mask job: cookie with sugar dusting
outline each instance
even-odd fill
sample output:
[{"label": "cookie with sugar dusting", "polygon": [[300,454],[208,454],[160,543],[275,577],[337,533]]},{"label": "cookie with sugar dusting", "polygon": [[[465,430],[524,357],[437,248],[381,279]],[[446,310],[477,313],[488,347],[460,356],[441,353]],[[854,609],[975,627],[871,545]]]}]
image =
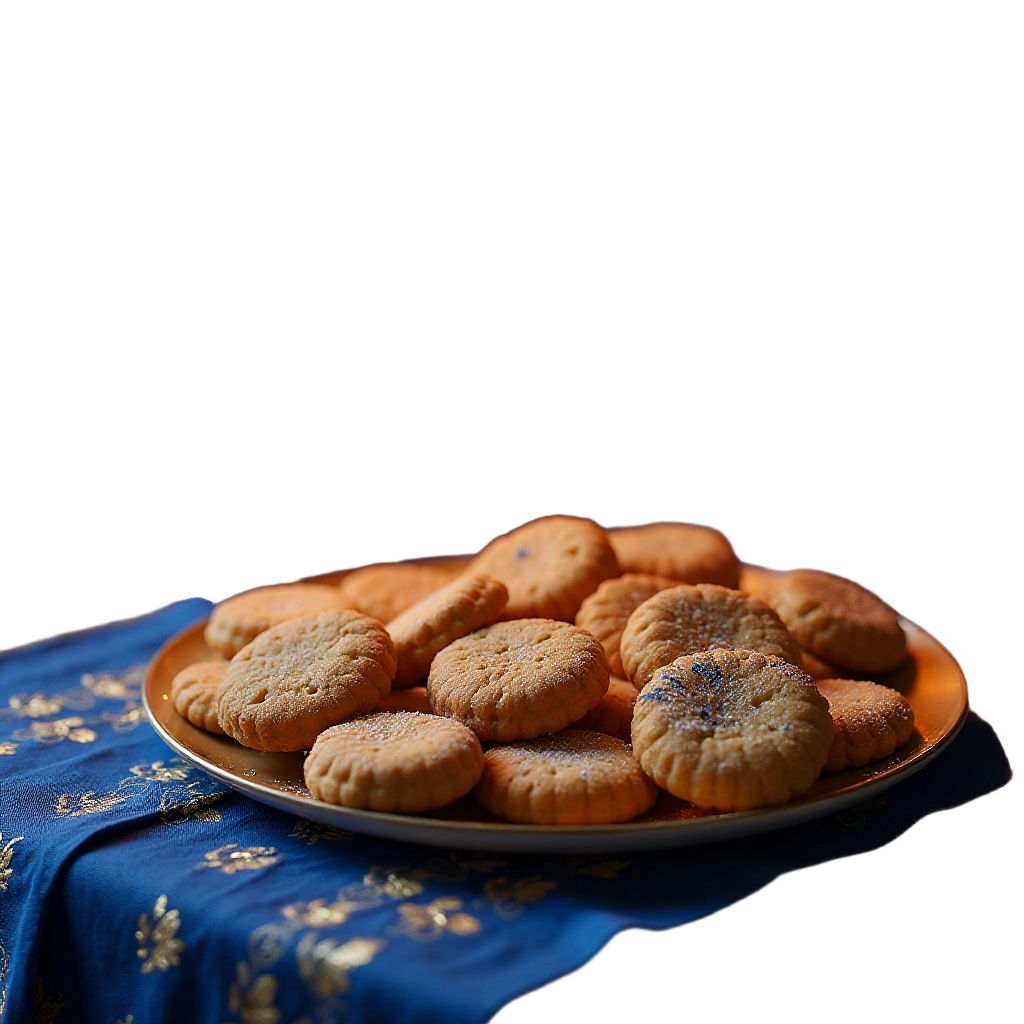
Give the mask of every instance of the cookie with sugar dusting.
[{"label": "cookie with sugar dusting", "polygon": [[804,647],[837,666],[857,672],[882,673],[894,670],[905,661],[907,654],[906,639],[897,614],[876,595],[850,580],[821,571],[801,569],[786,573],[773,588],[771,602],[781,619]]},{"label": "cookie with sugar dusting", "polygon": [[915,718],[913,710],[903,696],[893,689],[873,682],[832,678],[818,681],[817,687],[827,701],[835,730],[835,735],[824,770],[835,771],[850,767],[857,767],[890,755],[909,740],[913,732]]},{"label": "cookie with sugar dusting", "polygon": [[711,584],[693,586],[681,585],[659,592],[639,606],[629,618],[620,643],[622,662],[626,673],[638,688],[643,688],[658,669],[683,655],[714,648],[746,649],[782,658],[797,666],[801,665],[800,646],[774,611],[762,602],[738,591]]},{"label": "cookie with sugar dusting", "polygon": [[320,612],[345,610],[353,607],[339,593],[336,587],[319,584],[296,583],[263,587],[242,593],[223,601],[214,608],[205,629],[205,640],[208,646],[229,659],[262,632],[284,621]]},{"label": "cookie with sugar dusting", "polygon": [[677,581],[669,578],[639,573],[629,573],[602,582],[593,593],[584,600],[575,617],[575,625],[590,632],[600,640],[605,649],[612,672],[619,675],[624,675],[620,652],[620,639],[630,616],[640,604],[660,591],[678,585]]},{"label": "cookie with sugar dusting", "polygon": [[547,619],[522,619],[494,624],[453,642],[435,656],[428,678],[427,697],[433,712],[456,719],[473,729],[482,740],[506,740],[534,737],[561,729],[577,721],[598,703],[608,689],[610,673],[603,647],[593,635],[564,622]]},{"label": "cookie with sugar dusting", "polygon": [[318,736],[303,766],[306,785],[315,798],[343,806],[389,812],[416,813],[438,808],[470,792],[483,773],[484,757],[478,738],[471,730],[453,720],[410,712],[377,713],[331,727]]},{"label": "cookie with sugar dusting", "polygon": [[700,807],[734,812],[783,803],[807,791],[826,763],[835,732],[826,701],[804,671],[786,661],[747,650],[717,649],[681,657],[659,670],[638,696],[632,723],[633,750],[644,771],[665,790]]},{"label": "cookie with sugar dusting", "polygon": [[736,589],[739,583],[740,564],[728,539],[719,531],[706,526],[669,522],[659,522],[640,526],[617,528],[607,531],[622,571],[664,576],[689,584],[712,583]]},{"label": "cookie with sugar dusting", "polygon": [[401,711],[416,712],[424,714],[432,714],[427,699],[425,686],[415,686],[391,691],[382,698],[375,709],[376,712],[389,712],[393,713]]},{"label": "cookie with sugar dusting", "polygon": [[591,825],[625,822],[650,809],[657,797],[657,788],[643,773],[626,744],[614,737],[591,731],[572,729],[535,739],[493,746],[486,753],[484,774],[473,792],[474,798],[491,813],[513,822],[553,825]]},{"label": "cookie with sugar dusting", "polygon": [[631,725],[637,690],[630,682],[613,675],[610,680],[608,690],[595,707],[573,725],[574,729],[592,731],[614,736],[628,743],[631,739]]},{"label": "cookie with sugar dusting", "polygon": [[296,751],[308,748],[325,728],[372,711],[389,689],[396,667],[395,645],[382,625],[375,619],[353,611],[327,612],[286,621],[265,631],[233,657],[217,690],[217,719],[223,731],[243,745],[264,751]]},{"label": "cookie with sugar dusting", "polygon": [[502,616],[504,620],[531,618],[546,618],[572,622],[582,602],[603,581],[620,574],[615,554],[603,529],[591,520],[567,516],[550,516],[535,520],[491,541],[472,561],[468,571],[483,573],[501,581],[508,588],[509,600]]},{"label": "cookie with sugar dusting", "polygon": [[217,721],[217,689],[230,662],[225,659],[215,659],[190,665],[175,675],[170,686],[170,698],[176,710],[192,724],[208,732],[219,734],[223,732]]},{"label": "cookie with sugar dusting", "polygon": [[384,623],[390,622],[409,607],[452,580],[459,572],[459,566],[409,563],[379,563],[351,571],[338,584],[338,592],[348,605]]},{"label": "cookie with sugar dusting", "polygon": [[444,585],[391,620],[386,627],[395,643],[398,656],[398,667],[392,686],[396,688],[408,687],[427,677],[432,661],[438,652],[456,640],[497,621],[508,600],[508,590],[498,581],[481,573],[467,573]]}]

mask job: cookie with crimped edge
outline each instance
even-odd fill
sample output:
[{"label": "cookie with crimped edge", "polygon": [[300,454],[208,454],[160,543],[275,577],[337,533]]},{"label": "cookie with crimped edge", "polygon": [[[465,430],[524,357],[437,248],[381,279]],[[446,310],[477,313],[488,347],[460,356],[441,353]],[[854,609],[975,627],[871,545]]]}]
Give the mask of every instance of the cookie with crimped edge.
[{"label": "cookie with crimped edge", "polygon": [[550,516],[534,520],[490,542],[472,561],[468,571],[484,573],[504,583],[509,593],[509,601],[501,617],[505,620],[540,617],[572,622],[583,600],[603,581],[619,574],[619,566],[603,529],[591,520],[566,516]]},{"label": "cookie with crimped edge", "polygon": [[639,573],[627,573],[619,577],[603,581],[595,591],[584,600],[575,617],[575,624],[596,636],[604,646],[612,672],[621,676],[624,672],[620,652],[620,642],[622,633],[631,614],[640,604],[660,591],[678,585],[678,581],[669,578]]},{"label": "cookie with crimped edge", "polygon": [[497,621],[508,600],[508,591],[502,583],[482,573],[467,573],[444,585],[388,622],[386,627],[396,645],[398,666],[392,686],[398,689],[410,686],[426,678],[435,655],[450,643]]},{"label": "cookie with crimped edge", "polygon": [[817,681],[817,687],[827,701],[835,730],[835,734],[824,770],[836,771],[851,767],[857,767],[890,755],[909,740],[913,732],[915,718],[913,710],[903,696],[894,689],[873,682],[832,678]]},{"label": "cookie with crimped edge", "polygon": [[388,691],[397,665],[394,643],[378,620],[355,611],[323,612],[284,622],[260,634],[233,658],[219,686],[217,696],[218,721],[224,732],[245,746],[267,751],[295,751],[308,748],[325,728],[372,711]]},{"label": "cookie with crimped edge", "polygon": [[415,813],[438,808],[470,792],[484,770],[484,757],[480,742],[470,729],[450,719],[404,711],[372,714],[329,728],[318,736],[304,764],[305,783],[315,798],[343,806],[388,812]]},{"label": "cookie with crimped edge", "polygon": [[570,729],[548,736],[491,747],[485,754],[486,765],[483,776],[473,792],[474,797],[487,811],[513,822],[552,825],[594,825],[626,822],[650,809],[657,797],[657,788],[643,773],[627,745],[617,738],[593,731]]},{"label": "cookie with crimped edge", "polygon": [[427,681],[427,698],[434,713],[457,719],[474,730],[481,739],[503,741],[535,737],[571,725],[598,704],[608,688],[610,672],[602,644],[588,632],[563,622],[547,619],[522,619],[509,622],[500,622],[455,641],[436,655]]},{"label": "cookie with crimped edge", "polygon": [[785,660],[746,650],[716,649],[684,656],[661,668],[640,693],[633,713],[632,736],[634,753],[647,775],[669,792],[700,807],[736,811],[780,804],[805,792],[823,769],[835,733],[826,701],[803,671]]},{"label": "cookie with crimped edge", "polygon": [[348,605],[386,624],[405,610],[454,578],[459,572],[458,566],[426,565],[411,563],[384,563],[350,571],[338,585],[338,591]]},{"label": "cookie with crimped edge", "polygon": [[208,732],[219,734],[223,732],[217,721],[217,689],[230,662],[225,659],[214,659],[190,665],[175,675],[170,685],[170,697],[175,710],[192,724]]},{"label": "cookie with crimped edge", "polygon": [[803,646],[840,668],[865,673],[881,673],[895,670],[905,661],[907,654],[906,639],[896,612],[870,591],[847,579],[820,571],[801,569],[786,573],[773,588],[771,603],[790,631]]},{"label": "cookie with crimped edge", "polygon": [[377,712],[397,712],[401,711],[416,712],[424,714],[432,714],[427,699],[425,686],[416,686],[398,690],[393,690],[381,698],[375,710]]},{"label": "cookie with crimped edge", "polygon": [[740,563],[728,539],[719,531],[707,526],[670,522],[660,522],[640,526],[615,528],[608,531],[608,537],[616,553],[621,571],[664,576],[690,584],[713,583],[732,588],[738,587]]},{"label": "cookie with crimped edge", "polygon": [[622,662],[626,673],[638,689],[644,687],[658,669],[683,655],[713,648],[741,648],[783,658],[797,666],[801,665],[800,646],[773,610],[762,602],[741,592],[712,584],[684,585],[661,591],[640,605],[629,618],[620,643]]},{"label": "cookie with crimped edge", "polygon": [[213,610],[205,629],[205,640],[208,646],[229,659],[262,632],[284,621],[325,611],[338,611],[352,608],[352,604],[341,595],[336,587],[319,584],[294,583],[257,588],[234,596],[218,604]]},{"label": "cookie with crimped edge", "polygon": [[626,742],[631,742],[631,722],[637,694],[636,688],[629,682],[613,675],[610,680],[608,690],[595,707],[573,725],[573,728],[598,732],[617,737]]}]

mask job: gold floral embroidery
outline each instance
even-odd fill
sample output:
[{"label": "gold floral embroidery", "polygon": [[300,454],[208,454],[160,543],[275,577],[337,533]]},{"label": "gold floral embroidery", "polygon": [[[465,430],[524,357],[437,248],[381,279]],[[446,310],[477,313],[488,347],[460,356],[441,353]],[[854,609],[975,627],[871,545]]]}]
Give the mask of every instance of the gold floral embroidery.
[{"label": "gold floral embroidery", "polygon": [[9,698],[8,707],[18,717],[25,717],[36,718],[56,714],[62,710],[63,704],[59,698],[47,698],[41,691],[27,696],[17,695]]},{"label": "gold floral embroidery", "polygon": [[526,905],[536,903],[543,899],[558,886],[558,882],[546,879],[540,875],[535,875],[512,882],[504,876],[489,880],[485,885],[484,891],[496,915],[506,919],[514,919],[521,915]]},{"label": "gold floral embroidery", "polygon": [[208,793],[201,793],[201,782],[197,781],[188,784],[185,788],[184,801],[179,803],[166,796],[161,796],[160,811],[164,825],[177,825],[185,822],[190,818],[207,823],[222,821],[221,813],[214,805],[224,799],[228,794],[223,791]]},{"label": "gold floral embroidery", "polygon": [[133,730],[146,719],[145,710],[136,702],[132,701],[125,704],[121,712],[111,711],[101,712],[100,719],[105,722],[109,722],[115,732],[121,733]]},{"label": "gold floral embroidery", "polygon": [[114,793],[98,797],[93,791],[82,794],[59,794],[53,810],[58,817],[77,817],[106,811],[128,800],[128,794],[120,795]]},{"label": "gold floral embroidery", "polygon": [[274,847],[255,846],[241,849],[237,844],[231,843],[204,854],[204,860],[196,867],[217,869],[228,875],[244,870],[257,870],[277,863],[281,858]]},{"label": "gold floral embroidery", "polygon": [[298,946],[296,952],[300,976],[321,999],[347,991],[351,986],[350,972],[356,968],[369,964],[385,945],[383,941],[371,938],[352,938],[340,946],[331,939],[318,940],[313,932],[303,937]]},{"label": "gold floral embroidery", "polygon": [[506,866],[508,861],[496,854],[474,851],[451,850],[447,858],[435,857],[428,860],[423,866],[412,871],[411,876],[417,879],[424,879],[452,883],[464,881],[472,872],[483,873],[490,873]]},{"label": "gold floral embroidery", "polygon": [[109,699],[140,699],[141,686],[145,679],[147,669],[144,664],[137,664],[118,676],[105,673],[96,676],[88,672],[81,677],[80,684],[94,696]]},{"label": "gold floral embroidery", "polygon": [[[0,891],[6,892],[8,889],[8,885],[13,873],[13,868],[10,866],[12,862],[14,854],[14,844],[23,840],[23,836],[11,837],[0,849]],[[4,840],[1,832],[0,834],[0,841]]]},{"label": "gold floral embroidery", "polygon": [[406,903],[399,906],[398,911],[402,919],[398,924],[388,930],[393,934],[401,934],[420,942],[436,941],[446,932],[458,935],[467,935],[477,933],[481,927],[479,920],[467,913],[460,912],[463,904],[460,899],[453,897],[441,897],[426,905]]},{"label": "gold floral embroidery", "polygon": [[409,897],[421,894],[424,888],[422,884],[398,873],[406,868],[389,868],[381,869],[373,866],[370,871],[364,876],[363,885],[372,887],[382,895],[396,898]]},{"label": "gold floral embroidery", "polygon": [[292,928],[272,922],[258,927],[250,934],[247,945],[247,954],[250,965],[256,970],[265,970],[275,965],[283,956],[292,938]]},{"label": "gold floral embroidery", "polygon": [[254,978],[251,975],[250,964],[240,961],[236,966],[236,980],[229,988],[228,1003],[232,1012],[240,1017],[244,1024],[277,1024],[280,1018],[280,1012],[275,1005],[278,986],[278,979],[270,974],[261,974]]},{"label": "gold floral embroidery", "polygon": [[139,916],[135,937],[138,946],[137,955],[143,962],[140,969],[143,974],[151,973],[154,969],[164,972],[180,963],[180,953],[186,948],[186,944],[176,936],[181,923],[178,910],[174,909],[167,910],[168,896],[162,894],[156,901],[151,919],[145,913]]},{"label": "gold floral embroidery", "polygon": [[35,985],[33,1001],[33,1018],[34,1024],[53,1024],[65,1004],[60,992],[55,996],[47,996],[41,979],[37,977]]},{"label": "gold floral embroidery", "polygon": [[134,1018],[133,1014],[129,1013],[123,1020],[119,1019],[113,1022],[113,1024],[133,1024]]},{"label": "gold floral embroidery", "polygon": [[192,769],[180,758],[174,758],[167,765],[163,760],[148,764],[141,764],[133,766],[130,770],[131,774],[142,779],[161,782],[172,781],[179,781],[187,779]]},{"label": "gold floral embroidery", "polygon": [[15,730],[12,735],[16,740],[32,740],[45,744],[59,743],[65,739],[80,743],[88,743],[97,740],[97,734],[89,728],[83,728],[84,720],[77,716],[48,722],[33,722],[29,727]]},{"label": "gold floral embroidery", "polygon": [[288,836],[292,838],[305,839],[308,846],[312,846],[322,839],[330,841],[349,841],[354,837],[352,832],[299,818],[296,818],[293,830]]},{"label": "gold floral embroidery", "polygon": [[0,755],[13,755],[17,749],[17,744],[12,742],[2,742],[0,745]]},{"label": "gold floral embroidery", "polygon": [[0,1021],[3,1021],[6,1007],[6,1001],[7,989],[6,982],[9,965],[8,953],[0,940]]}]

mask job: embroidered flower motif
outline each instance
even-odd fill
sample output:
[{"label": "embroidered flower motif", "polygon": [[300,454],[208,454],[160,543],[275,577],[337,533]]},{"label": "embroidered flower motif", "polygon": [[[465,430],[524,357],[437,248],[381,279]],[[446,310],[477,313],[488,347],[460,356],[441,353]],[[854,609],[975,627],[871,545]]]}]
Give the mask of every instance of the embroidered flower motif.
[{"label": "embroidered flower motif", "polygon": [[515,881],[511,881],[503,876],[488,881],[485,885],[485,894],[492,904],[495,912],[498,916],[508,919],[513,919],[521,915],[526,905],[536,903],[543,899],[558,886],[558,882],[545,879],[539,874]]},{"label": "embroidered flower motif", "polygon": [[65,1003],[60,992],[55,996],[46,994],[42,980],[37,977],[35,985],[33,1001],[33,1018],[34,1024],[53,1024],[64,1007]]},{"label": "embroidered flower motif", "polygon": [[406,903],[399,906],[398,911],[402,919],[398,924],[388,930],[393,934],[401,934],[420,942],[436,941],[446,932],[458,935],[467,935],[477,933],[481,927],[479,920],[469,914],[460,912],[463,905],[460,899],[453,897],[441,897],[426,905]]},{"label": "embroidered flower motif", "polygon": [[97,734],[89,728],[83,728],[84,720],[80,717],[71,717],[48,722],[33,722],[29,727],[15,730],[12,736],[18,740],[32,740],[45,744],[59,743],[66,739],[80,743],[88,743],[97,740]]},{"label": "embroidered flower motif", "polygon": [[349,841],[354,837],[352,832],[299,818],[297,818],[293,829],[289,836],[291,838],[305,839],[308,846],[312,846],[322,839],[329,841]]},{"label": "embroidered flower motif", "polygon": [[232,1013],[238,1015],[245,1024],[277,1024],[280,1018],[280,1012],[275,1005],[278,983],[277,978],[270,974],[262,974],[252,979],[249,963],[239,962],[236,968],[236,981],[229,987],[228,1002]]},{"label": "embroidered flower motif", "polygon": [[164,972],[180,963],[180,953],[186,948],[186,944],[176,936],[181,924],[178,909],[167,909],[168,897],[162,894],[156,901],[151,919],[145,913],[139,916],[135,937],[138,946],[137,955],[143,962],[140,969],[143,974],[151,973],[154,969]]},{"label": "embroidered flower motif", "polygon": [[81,685],[96,697],[127,700],[140,698],[140,688],[145,679],[147,669],[144,664],[134,666],[119,676],[104,673],[99,675],[87,673],[82,676],[80,681]]},{"label": "embroidered flower motif", "polygon": [[116,792],[98,797],[93,791],[82,794],[59,794],[54,807],[54,813],[60,817],[77,817],[106,811],[128,800],[128,794],[120,794]]},{"label": "embroidered flower motif", "polygon": [[[14,854],[14,844],[24,839],[23,835],[9,839],[0,849],[0,891],[6,892],[8,889],[8,884],[13,874],[13,868],[10,866],[12,862]],[[1,832],[0,834],[0,841],[4,840]]]},{"label": "embroidered flower motif", "polygon": [[374,867],[364,876],[363,884],[372,887],[382,895],[397,898],[406,898],[421,894],[424,888],[421,883],[399,874],[404,868],[388,868],[382,869]]},{"label": "embroidered flower motif", "polygon": [[301,939],[296,951],[300,976],[313,990],[318,998],[324,999],[336,994],[346,992],[351,986],[350,972],[358,967],[367,965],[386,944],[381,940],[369,938],[354,938],[338,946],[333,939],[318,940],[313,932]]},{"label": "embroidered flower motif", "polygon": [[8,707],[19,717],[39,718],[59,713],[63,706],[59,698],[46,697],[41,691],[30,695],[16,695],[9,698]]},{"label": "embroidered flower motif", "polygon": [[204,861],[196,867],[218,869],[228,875],[244,870],[257,870],[277,863],[281,858],[274,847],[255,846],[241,849],[237,844],[228,844],[204,854]]},{"label": "embroidered flower motif", "polygon": [[13,755],[17,749],[17,744],[12,742],[2,742],[0,745],[0,755]]},{"label": "embroidered flower motif", "polygon": [[173,758],[166,766],[164,761],[158,761],[151,764],[142,764],[134,766],[130,769],[132,775],[150,781],[180,781],[188,778],[192,768],[180,758]]}]

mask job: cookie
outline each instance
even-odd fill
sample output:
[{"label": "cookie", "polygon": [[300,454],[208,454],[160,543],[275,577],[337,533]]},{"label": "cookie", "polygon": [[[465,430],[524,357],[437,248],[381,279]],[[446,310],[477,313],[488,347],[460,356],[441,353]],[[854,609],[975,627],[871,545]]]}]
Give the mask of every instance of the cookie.
[{"label": "cookie", "polygon": [[622,633],[631,614],[641,603],[660,591],[677,585],[677,581],[668,578],[634,573],[628,574],[602,582],[595,591],[584,600],[575,616],[575,624],[591,633],[601,641],[607,654],[612,673],[624,675],[619,646]]},{"label": "cookie", "polygon": [[827,760],[834,732],[827,704],[808,675],[785,660],[746,650],[716,649],[684,656],[661,668],[638,696],[632,723],[633,750],[644,771],[665,790],[700,807],[732,811],[780,804],[808,790]]},{"label": "cookie", "polygon": [[631,724],[637,691],[633,685],[626,680],[612,676],[610,680],[608,690],[595,707],[572,726],[576,729],[592,731],[614,736],[626,742],[631,742]]},{"label": "cookie", "polygon": [[630,617],[619,644],[625,672],[639,689],[646,685],[658,669],[683,655],[713,648],[741,648],[783,658],[797,666],[801,664],[800,647],[771,608],[754,598],[737,591],[709,583],[695,586],[681,585],[658,593],[639,606]]},{"label": "cookie", "polygon": [[450,643],[497,621],[508,600],[508,592],[503,584],[485,575],[477,573],[458,577],[407,609],[386,625],[395,644],[398,657],[398,668],[392,686],[396,688],[408,687],[426,678],[435,655]]},{"label": "cookie", "polygon": [[298,583],[263,587],[240,594],[223,601],[214,608],[205,630],[205,641],[208,646],[229,659],[262,632],[284,621],[324,611],[339,611],[352,607],[333,586]]},{"label": "cookie", "polygon": [[355,570],[347,574],[338,585],[338,591],[348,605],[386,624],[406,609],[451,580],[459,572],[455,568],[436,565],[423,565],[412,563],[385,563]]},{"label": "cookie", "polygon": [[424,685],[391,691],[382,698],[375,709],[376,712],[395,712],[404,711],[431,714]]},{"label": "cookie", "polygon": [[713,583],[735,589],[739,583],[739,562],[728,539],[719,531],[709,527],[682,523],[663,522],[608,530],[608,536],[617,556],[621,572],[633,572],[664,576],[690,584]]},{"label": "cookie", "polygon": [[491,541],[471,562],[469,571],[486,574],[501,581],[508,588],[509,600],[502,616],[504,620],[527,618],[547,618],[571,622],[584,599],[603,581],[620,574],[615,554],[603,530],[591,520],[565,516],[552,516],[535,520]]},{"label": "cookie", "polygon": [[191,664],[174,676],[170,688],[170,698],[176,711],[197,727],[209,732],[219,734],[223,732],[218,723],[216,697],[219,684],[229,664],[224,658]]},{"label": "cookie", "polygon": [[608,688],[610,672],[602,645],[590,634],[567,623],[546,619],[522,619],[490,626],[452,643],[435,656],[427,682],[427,697],[433,712],[462,721],[484,740],[514,740],[554,732],[575,722],[599,703]]},{"label": "cookie", "polygon": [[470,792],[480,778],[484,768],[484,756],[477,736],[468,728],[453,720],[409,712],[374,714],[328,728],[316,740],[303,766],[306,785],[315,798],[341,806],[389,812],[416,813],[438,808]]},{"label": "cookie", "polygon": [[806,648],[801,648],[802,669],[815,680],[831,679],[837,676],[836,667]]},{"label": "cookie", "polygon": [[815,570],[795,570],[785,574],[776,584],[772,597],[772,605],[788,628],[804,647],[837,666],[857,672],[882,673],[896,669],[905,661],[907,654],[906,639],[897,614],[874,594],[850,580]]},{"label": "cookie", "polygon": [[903,696],[893,689],[871,682],[832,678],[817,682],[818,689],[828,702],[836,733],[824,769],[834,771],[860,766],[874,760],[887,757],[909,740],[914,728],[914,712]]},{"label": "cookie", "polygon": [[648,810],[657,798],[657,788],[641,771],[628,746],[619,739],[596,732],[572,729],[549,736],[491,747],[485,755],[486,766],[483,776],[473,792],[474,798],[491,813],[513,822],[553,825],[591,825],[626,822]]},{"label": "cookie", "polygon": [[260,634],[233,658],[219,686],[217,696],[217,719],[224,732],[245,746],[267,751],[294,751],[308,748],[325,728],[372,711],[388,691],[396,668],[395,646],[382,625],[373,618],[351,611],[321,613],[284,622]]},{"label": "cookie", "polygon": [[771,595],[777,579],[782,575],[777,571],[743,563],[740,567],[738,589],[750,596],[754,597],[767,604],[771,604]]}]

